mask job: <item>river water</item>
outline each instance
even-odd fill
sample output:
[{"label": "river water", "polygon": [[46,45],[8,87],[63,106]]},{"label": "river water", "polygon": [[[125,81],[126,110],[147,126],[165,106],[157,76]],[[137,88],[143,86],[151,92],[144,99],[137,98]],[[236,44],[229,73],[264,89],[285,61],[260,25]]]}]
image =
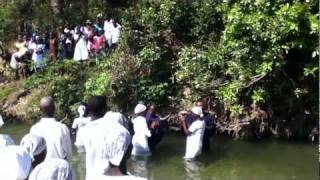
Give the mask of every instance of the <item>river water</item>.
[{"label": "river water", "polygon": [[[319,179],[319,171],[317,146],[306,143],[291,142],[285,141],[265,140],[257,142],[247,141],[235,141],[226,137],[213,137],[212,142],[212,151],[209,153],[204,153],[199,160],[192,162],[186,162],[182,159],[185,150],[184,137],[178,134],[168,134],[163,139],[158,146],[153,156],[146,159],[130,159],[128,163],[128,169],[133,174],[146,177],[150,180],[315,180]],[[12,125],[8,124],[0,129],[0,133],[5,133],[11,135],[17,144],[21,139],[29,130],[30,126],[24,125]],[[74,150],[73,162],[73,166],[77,176],[77,180],[83,180],[85,173],[84,162]]]}]

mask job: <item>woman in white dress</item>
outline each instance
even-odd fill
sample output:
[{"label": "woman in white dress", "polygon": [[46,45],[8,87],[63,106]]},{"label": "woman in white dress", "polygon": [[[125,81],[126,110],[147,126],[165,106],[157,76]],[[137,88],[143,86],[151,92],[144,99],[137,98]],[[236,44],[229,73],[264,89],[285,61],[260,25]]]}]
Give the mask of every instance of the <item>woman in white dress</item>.
[{"label": "woman in white dress", "polygon": [[74,55],[73,59],[78,62],[80,61],[84,61],[89,59],[89,54],[87,46],[87,42],[84,35],[78,30],[79,31],[75,34],[74,35],[74,39],[76,43],[75,49],[74,51]]},{"label": "woman in white dress", "polygon": [[151,152],[148,145],[148,139],[151,135],[151,134],[148,128],[145,116],[146,115],[146,111],[147,109],[145,105],[139,104],[135,107],[134,113],[138,116],[132,120],[133,125],[134,133],[132,141],[133,148],[132,153],[132,155],[137,156],[150,156],[151,154]]}]

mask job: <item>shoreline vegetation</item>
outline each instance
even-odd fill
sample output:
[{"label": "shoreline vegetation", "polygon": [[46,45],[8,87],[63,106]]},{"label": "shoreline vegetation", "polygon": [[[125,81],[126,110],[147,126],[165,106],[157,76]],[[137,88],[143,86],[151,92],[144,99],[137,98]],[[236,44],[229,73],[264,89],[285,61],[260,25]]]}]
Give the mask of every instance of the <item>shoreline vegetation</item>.
[{"label": "shoreline vegetation", "polygon": [[[92,95],[107,95],[110,109],[121,111],[129,116],[135,104],[141,100],[149,104],[154,103],[158,105],[161,117],[166,117],[165,123],[172,127],[178,127],[175,121],[178,112],[190,108],[196,100],[202,99],[208,104],[208,108],[216,118],[216,130],[218,134],[225,134],[236,139],[262,139],[270,137],[308,141],[318,141],[319,134],[318,123],[318,93],[319,71],[318,67],[319,49],[316,39],[319,39],[319,1],[255,1],[251,0],[245,1],[236,0],[226,1],[199,0],[193,2],[173,0],[153,1],[122,1],[118,3],[111,1],[87,1],[87,6],[82,2],[70,1],[70,5],[60,4],[58,9],[52,10],[49,2],[42,2],[37,5],[33,3],[27,8],[25,2],[19,0],[15,3],[7,2],[0,3],[0,39],[5,45],[28,30],[35,30],[39,31],[50,30],[64,23],[78,24],[88,19],[94,20],[98,13],[112,14],[124,27],[118,47],[109,56],[97,61],[93,60],[87,63],[79,64],[71,60],[65,60],[54,63],[49,62],[42,72],[33,73],[24,79],[15,80],[15,74],[4,60],[0,58],[0,112],[5,118],[30,123],[36,122],[39,118],[38,102],[42,96],[52,95],[57,103],[57,118],[71,125],[78,105]],[[71,11],[78,6],[84,8],[81,12]]]}]

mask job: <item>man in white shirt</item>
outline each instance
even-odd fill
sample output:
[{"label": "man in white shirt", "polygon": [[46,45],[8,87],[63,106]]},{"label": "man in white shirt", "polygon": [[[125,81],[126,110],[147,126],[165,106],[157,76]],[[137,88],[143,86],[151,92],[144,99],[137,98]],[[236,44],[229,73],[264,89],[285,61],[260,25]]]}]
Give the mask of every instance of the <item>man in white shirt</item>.
[{"label": "man in white shirt", "polygon": [[54,118],[55,108],[54,101],[52,97],[43,97],[40,102],[40,109],[42,113],[42,117],[40,121],[31,127],[30,134],[38,135],[44,138],[47,146],[47,150],[46,159],[51,158],[57,158],[64,159],[71,162],[72,150],[71,143],[70,134],[69,130],[66,125],[59,122]]},{"label": "man in white shirt", "polygon": [[[193,121],[191,125],[188,128],[185,122],[182,122],[182,127],[187,137],[186,150],[186,152],[184,158],[187,159],[193,159],[202,153],[202,143],[205,127],[205,123],[202,118],[203,116],[202,108],[200,107],[193,107],[191,110],[192,114],[194,117],[195,121]],[[181,120],[184,121],[184,118]]]}]

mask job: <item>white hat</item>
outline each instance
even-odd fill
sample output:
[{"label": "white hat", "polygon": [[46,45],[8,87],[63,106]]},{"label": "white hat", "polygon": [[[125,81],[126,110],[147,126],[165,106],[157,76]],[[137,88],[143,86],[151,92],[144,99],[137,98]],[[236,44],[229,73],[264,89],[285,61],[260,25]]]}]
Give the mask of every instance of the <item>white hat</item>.
[{"label": "white hat", "polygon": [[72,180],[72,169],[69,163],[66,161],[62,159],[56,158],[50,158],[52,159],[47,159],[43,162],[41,163],[37,166],[35,168],[30,175],[29,180]]},{"label": "white hat", "polygon": [[201,117],[203,117],[203,112],[201,107],[196,107],[198,106],[194,107],[191,109],[192,113],[193,113],[200,116]]},{"label": "white hat", "polygon": [[114,124],[110,124],[110,127],[108,131],[101,137],[99,137],[100,144],[102,147],[102,154],[101,154],[103,158],[107,160],[112,164],[116,166],[119,166],[123,158],[126,153],[128,147],[131,143],[131,136],[127,129],[126,129],[121,125],[118,123],[112,123]]},{"label": "white hat", "polygon": [[28,177],[31,167],[31,158],[27,152],[24,147],[18,146],[6,146],[8,147],[1,148],[0,151],[0,179],[25,179]]},{"label": "white hat", "polygon": [[104,118],[108,121],[112,121],[120,123],[122,126],[126,127],[126,122],[127,120],[124,115],[118,112],[116,112],[108,111],[104,116]]},{"label": "white hat", "polygon": [[4,123],[2,116],[0,114],[0,127],[2,127]]},{"label": "white hat", "polygon": [[31,134],[26,134],[22,139],[20,143],[21,146],[26,148],[27,151],[32,158],[37,155],[38,155],[43,152],[46,148],[46,142],[44,138],[43,137]]},{"label": "white hat", "polygon": [[146,106],[142,104],[138,104],[138,106],[137,104],[134,110],[134,113],[137,114],[139,114],[145,111],[146,111],[147,107]]},{"label": "white hat", "polygon": [[78,108],[78,112],[80,117],[83,117],[85,113],[86,107],[84,105],[80,105]]}]

